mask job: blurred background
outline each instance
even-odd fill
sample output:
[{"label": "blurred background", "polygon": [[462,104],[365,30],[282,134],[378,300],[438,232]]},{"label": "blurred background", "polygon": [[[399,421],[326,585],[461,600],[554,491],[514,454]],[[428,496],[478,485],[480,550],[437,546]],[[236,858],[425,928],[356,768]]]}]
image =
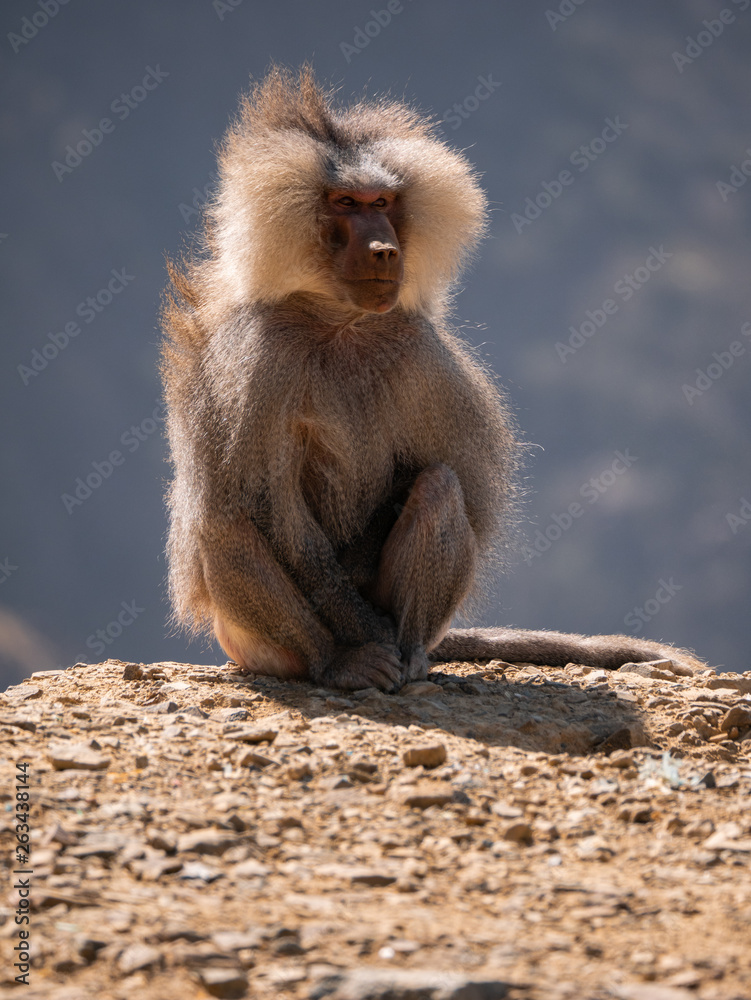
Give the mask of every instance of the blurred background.
[{"label": "blurred background", "polygon": [[444,137],[467,151],[482,173],[493,208],[491,233],[456,302],[456,321],[508,388],[530,452],[520,545],[486,610],[485,622],[586,632],[625,632],[693,647],[713,665],[749,670],[751,554],[751,247],[748,240],[751,199],[751,2],[568,0],[463,3],[440,0],[286,0],[268,5],[245,0],[131,0],[127,4],[89,0],[6,0],[0,13],[2,67],[0,257],[2,484],[0,495],[0,680],[3,686],[37,669],[101,659],[224,661],[218,647],[170,635],[166,622],[163,492],[168,473],[157,372],[159,299],[165,280],[164,256],[177,253],[196,224],[214,175],[214,148],[243,88],[274,60],[294,66],[310,58],[320,77],[341,86],[342,98],[388,90],[440,118]]}]

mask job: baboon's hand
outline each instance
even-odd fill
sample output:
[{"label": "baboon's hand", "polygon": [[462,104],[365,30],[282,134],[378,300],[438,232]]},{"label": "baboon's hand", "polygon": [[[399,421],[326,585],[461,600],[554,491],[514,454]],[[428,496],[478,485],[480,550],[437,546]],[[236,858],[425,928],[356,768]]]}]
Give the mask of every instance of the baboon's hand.
[{"label": "baboon's hand", "polygon": [[320,678],[320,682],[345,690],[355,690],[371,687],[375,687],[385,691],[392,691],[402,684],[403,668],[400,652],[396,647],[389,644],[369,643],[360,647],[339,649]]}]

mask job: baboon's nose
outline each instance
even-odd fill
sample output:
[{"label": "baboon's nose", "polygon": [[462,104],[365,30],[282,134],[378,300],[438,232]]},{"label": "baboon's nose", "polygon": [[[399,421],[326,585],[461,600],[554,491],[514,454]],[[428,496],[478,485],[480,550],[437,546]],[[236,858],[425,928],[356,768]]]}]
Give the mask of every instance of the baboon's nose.
[{"label": "baboon's nose", "polygon": [[386,262],[395,260],[399,254],[398,249],[392,244],[374,240],[369,243],[369,249],[376,260]]}]

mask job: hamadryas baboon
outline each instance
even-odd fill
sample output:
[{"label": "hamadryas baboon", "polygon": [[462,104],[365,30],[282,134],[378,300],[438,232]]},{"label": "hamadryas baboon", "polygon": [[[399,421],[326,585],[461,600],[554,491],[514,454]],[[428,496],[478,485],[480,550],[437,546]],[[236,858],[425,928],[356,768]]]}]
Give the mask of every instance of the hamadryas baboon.
[{"label": "hamadryas baboon", "polygon": [[430,661],[497,657],[553,665],[573,661],[608,667],[665,656],[693,668],[701,664],[684,651],[623,636],[587,637],[506,629],[448,629],[501,547],[514,502],[518,452],[513,423],[499,390],[446,320],[451,291],[462,266],[484,232],[485,198],[469,161],[437,139],[431,123],[406,105],[386,99],[340,108],[307,67],[297,75],[276,68],[244,99],[220,149],[218,192],[209,208],[203,249],[171,273],[173,288],[165,307],[164,373],[174,477],[170,491],[169,583],[177,622],[212,632],[228,655],[247,672],[304,678],[342,688],[397,688],[407,680],[425,677]]}]

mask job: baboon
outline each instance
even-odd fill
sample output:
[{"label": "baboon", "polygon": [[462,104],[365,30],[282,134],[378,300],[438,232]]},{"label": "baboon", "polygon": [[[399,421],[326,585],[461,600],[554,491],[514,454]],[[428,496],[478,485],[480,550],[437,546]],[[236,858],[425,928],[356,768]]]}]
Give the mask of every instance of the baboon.
[{"label": "baboon", "polygon": [[485,229],[485,197],[469,161],[437,139],[433,123],[405,104],[384,98],[341,108],[306,66],[297,74],[277,67],[245,97],[220,149],[218,192],[209,207],[202,247],[179,266],[170,265],[172,287],[165,300],[163,367],[174,478],[170,488],[169,578],[175,621],[194,630],[210,632],[244,672],[308,679],[341,689],[397,689],[407,681],[426,677],[431,662],[496,658],[557,666],[573,661],[614,669],[626,662],[670,657],[688,672],[702,665],[685,651],[623,636],[587,637],[542,631],[449,628],[456,613],[476,591],[507,537],[515,500],[519,447],[504,396],[446,320],[456,279]]}]

